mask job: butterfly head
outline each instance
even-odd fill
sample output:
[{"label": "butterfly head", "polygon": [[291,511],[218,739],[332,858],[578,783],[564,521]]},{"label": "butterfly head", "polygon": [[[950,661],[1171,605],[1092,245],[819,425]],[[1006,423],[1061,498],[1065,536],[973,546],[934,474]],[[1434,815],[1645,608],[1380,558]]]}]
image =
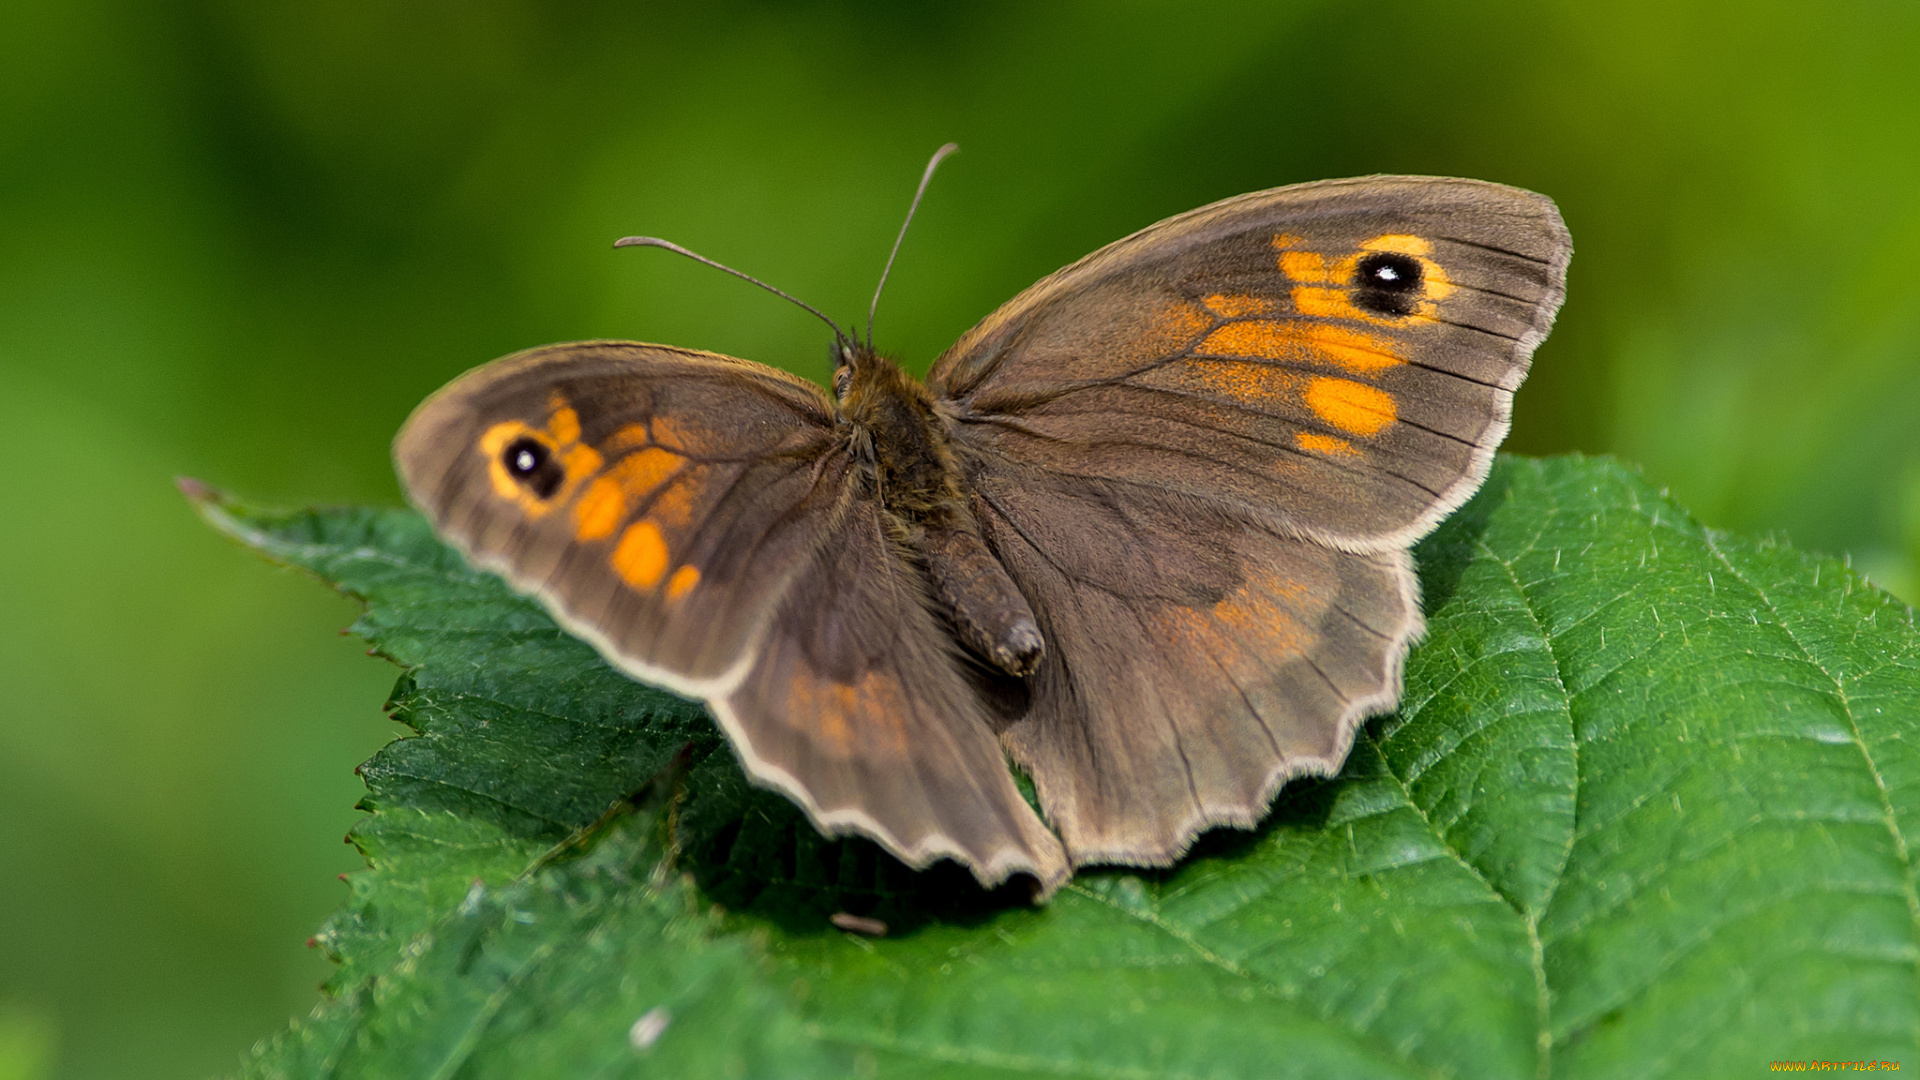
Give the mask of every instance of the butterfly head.
[{"label": "butterfly head", "polygon": [[882,398],[915,397],[912,391],[918,384],[893,361],[857,339],[841,338],[834,343],[830,351],[835,366],[832,381],[834,393],[844,415],[857,419],[868,414]]},{"label": "butterfly head", "polygon": [[831,346],[829,352],[834,368],[832,379],[832,386],[836,399],[844,405],[851,390],[857,353],[860,347],[854,342],[844,339],[839,339]]}]

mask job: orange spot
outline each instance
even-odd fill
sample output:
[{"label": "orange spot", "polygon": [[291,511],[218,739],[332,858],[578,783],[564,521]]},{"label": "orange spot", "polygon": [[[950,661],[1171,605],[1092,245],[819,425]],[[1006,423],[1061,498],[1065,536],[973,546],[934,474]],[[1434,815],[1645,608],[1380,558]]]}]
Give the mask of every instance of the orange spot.
[{"label": "orange spot", "polygon": [[561,443],[572,443],[579,439],[581,431],[577,412],[566,403],[564,399],[555,393],[550,403],[551,413],[548,425],[548,430],[555,440]]},{"label": "orange spot", "polygon": [[1373,252],[1393,252],[1418,257],[1430,254],[1432,247],[1429,241],[1421,237],[1408,234],[1383,234],[1365,241],[1360,245],[1362,250]]},{"label": "orange spot", "polygon": [[643,423],[625,425],[606,441],[607,452],[614,454],[620,454],[647,446],[650,441],[647,425]]},{"label": "orange spot", "polygon": [[[1182,621],[1188,622],[1187,636],[1197,643],[1204,643],[1212,652],[1223,645],[1245,647],[1250,644],[1263,651],[1255,654],[1265,656],[1284,656],[1301,652],[1301,640],[1313,641],[1312,634],[1306,634],[1294,614],[1265,595],[1249,595],[1245,589],[1211,609],[1216,625],[1210,625],[1195,612]],[[1221,634],[1218,625],[1226,626],[1232,632]]]},{"label": "orange spot", "polygon": [[699,493],[699,485],[691,476],[678,481],[662,492],[650,510],[650,516],[673,528],[685,528],[691,521],[693,510],[693,502]]},{"label": "orange spot", "polygon": [[908,714],[905,696],[897,679],[870,669],[854,683],[833,682],[808,672],[797,675],[785,688],[789,715],[806,720],[820,750],[837,757],[851,756],[857,744],[863,757],[904,758],[908,752],[904,726],[898,718]]},{"label": "orange spot", "polygon": [[1156,312],[1147,339],[1142,342],[1144,354],[1152,356],[1168,356],[1184,351],[1196,337],[1211,327],[1215,321],[1210,314],[1189,303],[1172,303]]},{"label": "orange spot", "polygon": [[674,572],[668,582],[667,593],[669,601],[678,601],[697,585],[701,577],[700,571],[692,565],[683,565]]},{"label": "orange spot", "polygon": [[1271,242],[1273,247],[1277,250],[1284,250],[1298,245],[1304,242],[1304,238],[1296,234],[1282,233],[1274,236]]},{"label": "orange spot", "polygon": [[1268,298],[1242,294],[1214,294],[1206,297],[1203,302],[1213,312],[1225,318],[1242,318],[1255,315],[1269,315],[1277,313],[1278,307],[1274,301]]},{"label": "orange spot", "polygon": [[1338,273],[1342,268],[1338,266],[1330,268],[1322,254],[1309,251],[1285,250],[1279,256],[1279,268],[1294,282],[1321,284],[1347,284],[1350,279],[1351,265],[1345,267],[1346,275]]},{"label": "orange spot", "polygon": [[1245,321],[1224,325],[1207,337],[1194,351],[1204,355],[1243,356],[1279,360],[1296,359],[1302,351],[1302,337],[1297,328],[1286,323],[1271,321]]},{"label": "orange spot", "polygon": [[[855,688],[847,684],[831,684],[820,688],[811,696],[815,702],[809,712],[814,719],[816,732],[840,754],[848,754],[852,748],[852,729],[848,721],[856,706]],[[801,699],[801,695],[795,694],[796,699]]]},{"label": "orange spot", "polygon": [[584,445],[576,445],[565,450],[561,456],[566,478],[561,489],[556,492],[553,502],[564,502],[582,481],[599,470],[603,462],[602,455],[591,447]]},{"label": "orange spot", "polygon": [[601,476],[586,489],[574,510],[576,539],[583,541],[602,539],[612,534],[626,513],[626,501],[619,483],[613,476]]},{"label": "orange spot", "polygon": [[1196,351],[1201,354],[1243,356],[1286,361],[1309,361],[1341,366],[1357,373],[1369,374],[1403,363],[1390,341],[1376,336],[1339,327],[1286,321],[1247,321],[1227,324],[1209,335]]},{"label": "orange spot", "polygon": [[1329,359],[1334,363],[1359,373],[1373,373],[1404,363],[1404,358],[1397,353],[1389,340],[1373,335],[1334,326],[1311,325],[1305,335],[1317,359]]},{"label": "orange spot", "polygon": [[1248,578],[1230,595],[1219,602],[1207,613],[1184,607],[1162,609],[1179,632],[1207,652],[1237,654],[1263,668],[1272,658],[1299,652],[1304,644],[1313,642],[1317,635],[1303,626],[1300,618],[1303,605],[1311,616],[1317,597],[1338,595],[1335,582],[1315,580],[1300,583],[1269,572],[1250,568]]},{"label": "orange spot", "polygon": [[1316,317],[1344,319],[1386,325],[1402,323],[1413,317],[1385,317],[1360,309],[1353,304],[1347,289],[1298,286],[1291,293],[1296,310],[1302,314]]},{"label": "orange spot", "polygon": [[1284,372],[1256,363],[1213,361],[1190,361],[1185,367],[1188,382],[1199,389],[1242,405],[1255,406],[1272,403],[1290,395],[1298,386],[1298,379]]},{"label": "orange spot", "polygon": [[[1303,379],[1287,369],[1255,361],[1198,357],[1179,364],[1163,365],[1133,378],[1138,383],[1221,399],[1237,408],[1261,409],[1276,403],[1297,401]],[[1193,406],[1207,410],[1208,415],[1226,419],[1232,412],[1194,402]]]},{"label": "orange spot", "polygon": [[1391,396],[1377,388],[1344,379],[1321,377],[1310,381],[1305,396],[1306,402],[1315,414],[1332,426],[1355,435],[1373,436],[1397,420],[1397,409]]},{"label": "orange spot", "polygon": [[682,422],[670,416],[656,416],[652,422],[652,429],[655,441],[664,447],[683,454],[700,452],[704,442]]},{"label": "orange spot", "polygon": [[[1340,595],[1340,582],[1326,564],[1314,559],[1288,560],[1284,580],[1258,566],[1241,565],[1246,578],[1237,590],[1209,609],[1170,605],[1146,610],[1166,648],[1178,652],[1191,651],[1204,664],[1217,663],[1229,679],[1244,686],[1271,685],[1273,671],[1326,643],[1321,627],[1328,604]],[[1309,725],[1284,722],[1285,706],[1276,707],[1269,695],[1250,696],[1249,706],[1276,723],[1271,728],[1283,755],[1320,755],[1328,752],[1324,733],[1309,730]],[[1222,699],[1215,690],[1209,701],[1215,708],[1239,706],[1235,693],[1227,688]],[[1232,685],[1223,678],[1221,687]]]},{"label": "orange spot", "polygon": [[626,529],[613,554],[611,563],[616,573],[631,586],[640,589],[650,589],[657,585],[667,566],[668,552],[658,527],[649,521],[641,521]]},{"label": "orange spot", "polygon": [[649,447],[617,461],[611,472],[626,493],[636,498],[642,497],[657,488],[675,472],[684,460],[680,456],[656,447]]},{"label": "orange spot", "polygon": [[1341,438],[1309,432],[1297,432],[1296,443],[1303,449],[1324,454],[1344,456],[1358,456],[1359,453],[1349,441]]}]

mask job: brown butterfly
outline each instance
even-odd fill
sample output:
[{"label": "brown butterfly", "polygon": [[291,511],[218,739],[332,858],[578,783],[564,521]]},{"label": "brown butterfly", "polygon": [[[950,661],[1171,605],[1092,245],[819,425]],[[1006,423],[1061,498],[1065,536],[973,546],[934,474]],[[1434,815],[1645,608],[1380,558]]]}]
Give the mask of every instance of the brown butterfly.
[{"label": "brown butterfly", "polygon": [[[1028,288],[945,351],[923,385],[870,347],[836,332],[833,394],[776,369],[711,353],[613,340],[532,349],[466,374],[422,404],[395,441],[405,489],[447,540],[527,593],[629,675],[708,702],[750,777],[791,797],[826,834],[864,833],[913,867],[952,857],[989,885],[1026,871],[1047,895],[1081,864],[1167,865],[1213,825],[1253,826],[1287,779],[1335,772],[1363,719],[1396,705],[1404,655],[1423,625],[1409,548],[1478,487],[1509,424],[1511,400],[1563,297],[1570,238],[1552,202],[1523,190],[1465,179],[1378,176],[1298,185],[1239,196],[1171,218],[1102,249]],[[1021,798],[1005,758],[1029,774],[1052,829]]]}]

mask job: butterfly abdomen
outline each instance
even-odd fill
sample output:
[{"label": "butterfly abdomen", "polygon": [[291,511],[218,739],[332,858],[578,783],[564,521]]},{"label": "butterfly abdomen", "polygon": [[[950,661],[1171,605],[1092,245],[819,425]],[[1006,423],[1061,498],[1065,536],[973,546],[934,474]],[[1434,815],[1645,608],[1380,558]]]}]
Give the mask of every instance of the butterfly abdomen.
[{"label": "butterfly abdomen", "polygon": [[915,546],[934,593],[966,645],[1000,669],[1016,676],[1027,676],[1037,668],[1046,648],[1029,604],[980,537],[975,523],[970,519],[934,524],[919,530]]},{"label": "butterfly abdomen", "polygon": [[968,504],[960,468],[952,450],[947,422],[937,414],[927,389],[888,359],[856,346],[848,355],[852,374],[842,405],[847,422],[863,432],[871,444],[876,495],[927,579],[933,597],[964,645],[998,668],[1018,677],[1032,673],[1044,652],[1044,644],[1030,605],[983,540]]}]

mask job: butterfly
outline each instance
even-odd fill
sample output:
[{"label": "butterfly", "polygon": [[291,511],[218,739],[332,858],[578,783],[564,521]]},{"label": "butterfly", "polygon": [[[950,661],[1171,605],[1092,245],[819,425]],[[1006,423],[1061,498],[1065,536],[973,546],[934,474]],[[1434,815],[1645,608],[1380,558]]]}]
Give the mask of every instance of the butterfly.
[{"label": "butterfly", "polygon": [[[1570,236],[1550,199],[1514,188],[1466,179],[1378,176],[1286,186],[1227,199],[1151,225],[1039,281],[962,336],[919,382],[868,344],[836,332],[832,391],[759,363],[664,345],[595,340],[533,349],[470,371],[422,403],[395,439],[395,461],[410,499],[473,564],[499,573],[630,676],[706,702],[752,780],[788,795],[824,834],[864,834],[913,867],[953,858],[988,886],[1024,872],[1046,896],[1084,864],[1170,865],[1209,827],[1256,825],[1288,779],[1336,772],[1363,720],[1397,705],[1404,655],[1424,627],[1410,547],[1478,488],[1508,427],[1512,398],[1563,300]],[[1007,759],[1028,775],[1046,821],[1023,799]]]}]

